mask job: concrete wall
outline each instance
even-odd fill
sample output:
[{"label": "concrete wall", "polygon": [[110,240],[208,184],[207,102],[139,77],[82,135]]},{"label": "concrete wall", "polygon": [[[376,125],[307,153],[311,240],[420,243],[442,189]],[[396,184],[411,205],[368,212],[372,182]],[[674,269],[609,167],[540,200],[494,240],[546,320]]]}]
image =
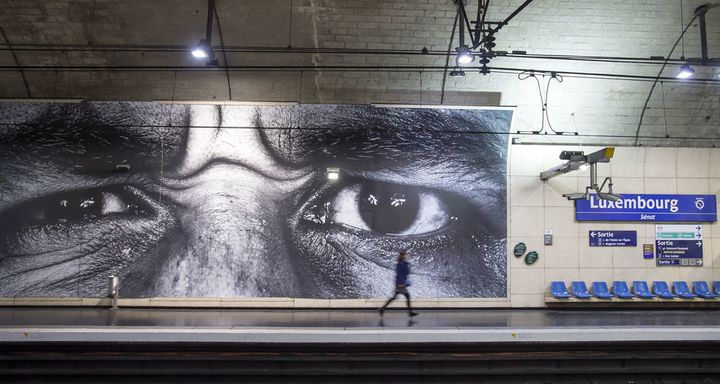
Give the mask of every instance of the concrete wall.
[{"label": "concrete wall", "polygon": [[[235,1],[217,0],[217,8],[226,46],[294,49],[279,53],[231,52],[226,59],[231,66],[286,66],[282,71],[261,68],[232,70],[228,75],[233,101],[297,101],[307,103],[361,103],[384,102],[440,105],[443,83],[441,69],[329,71],[322,66],[443,66],[456,12],[453,0],[307,0]],[[209,69],[191,58],[186,49],[204,36],[208,2],[201,0],[44,1],[1,0],[0,25],[11,44],[77,44],[86,47],[150,45],[175,47],[171,50],[99,51],[21,49],[0,51],[0,64],[11,66],[143,66],[144,70],[25,70],[26,87],[18,70],[0,71],[0,98],[78,98],[90,100],[229,100],[228,81],[223,69]],[[497,34],[497,50],[523,50],[530,54],[586,55],[634,57],[667,56],[680,33],[681,25],[704,0],[685,0],[682,19],[680,1],[536,0]],[[656,77],[661,65],[656,65],[498,57],[491,62],[490,67],[555,71],[565,78],[563,83],[552,82],[548,96],[549,116],[555,130],[579,132],[585,142],[600,140],[588,135],[635,135],[642,108],[651,86],[651,82],[571,77],[567,71]],[[720,85],[665,81],[652,93],[640,135],[655,137],[641,141],[653,146],[710,146],[719,142],[697,139],[720,136]],[[466,77],[445,79],[446,104],[518,106],[516,124],[518,130],[541,130],[540,97],[535,79],[518,80],[517,71],[494,71],[485,76],[468,69]],[[720,10],[712,9],[707,13],[709,57],[720,57]],[[491,2],[487,20],[500,21],[522,4],[523,0],[499,0]],[[695,24],[684,38],[685,57],[700,57],[699,34]],[[697,67],[698,77],[711,78],[719,76],[718,67]],[[356,50],[408,50],[411,54],[375,54]],[[679,66],[675,63],[665,69],[662,76],[673,77]],[[355,50],[303,54],[303,49]],[[212,41],[219,47],[220,38],[216,24]],[[440,55],[418,55],[424,47]],[[679,46],[671,57],[680,58],[683,49]],[[476,2],[471,0],[468,9],[474,12]],[[455,35],[451,49],[459,41]]]}]

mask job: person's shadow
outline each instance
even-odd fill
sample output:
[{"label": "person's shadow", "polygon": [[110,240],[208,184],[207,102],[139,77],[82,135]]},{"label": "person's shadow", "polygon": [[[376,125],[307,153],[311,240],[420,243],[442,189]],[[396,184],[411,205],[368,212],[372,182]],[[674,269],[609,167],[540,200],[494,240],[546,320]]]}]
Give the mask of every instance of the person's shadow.
[{"label": "person's shadow", "polygon": [[[414,319],[410,318],[408,321],[407,326],[410,327],[411,327],[416,323]],[[381,318],[379,321],[378,326],[379,327],[385,327],[384,321],[385,320]]]}]

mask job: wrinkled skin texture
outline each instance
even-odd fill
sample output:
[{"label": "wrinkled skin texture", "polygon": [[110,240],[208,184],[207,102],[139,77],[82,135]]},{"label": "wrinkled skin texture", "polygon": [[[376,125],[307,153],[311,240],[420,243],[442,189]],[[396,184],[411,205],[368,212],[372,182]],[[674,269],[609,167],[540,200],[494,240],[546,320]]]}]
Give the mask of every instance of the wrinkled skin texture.
[{"label": "wrinkled skin texture", "polygon": [[[191,297],[234,296],[336,298],[385,296],[392,288],[395,256],[400,249],[411,250],[413,294],[419,297],[506,297],[506,156],[510,111],[413,109],[320,105],[262,107],[174,106],[146,103],[83,103],[75,105],[27,104],[0,104],[0,199],[0,296],[102,296],[108,274],[119,275],[123,296],[168,296]],[[327,168],[340,168],[340,180],[328,181]]]}]

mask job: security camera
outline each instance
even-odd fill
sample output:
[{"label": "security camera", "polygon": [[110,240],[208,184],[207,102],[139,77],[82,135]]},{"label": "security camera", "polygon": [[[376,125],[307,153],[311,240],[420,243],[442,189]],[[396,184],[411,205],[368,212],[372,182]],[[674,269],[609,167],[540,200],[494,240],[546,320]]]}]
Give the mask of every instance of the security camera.
[{"label": "security camera", "polygon": [[607,200],[615,202],[615,201],[619,201],[622,197],[623,196],[611,193],[598,192],[597,194],[600,199]]},{"label": "security camera", "polygon": [[588,197],[589,196],[585,193],[570,193],[566,194],[563,194],[562,196],[567,198],[567,199],[572,201],[574,200],[578,200],[587,199]]},{"label": "security camera", "polygon": [[584,151],[561,151],[559,158],[562,160],[568,160],[575,161],[584,160]]}]

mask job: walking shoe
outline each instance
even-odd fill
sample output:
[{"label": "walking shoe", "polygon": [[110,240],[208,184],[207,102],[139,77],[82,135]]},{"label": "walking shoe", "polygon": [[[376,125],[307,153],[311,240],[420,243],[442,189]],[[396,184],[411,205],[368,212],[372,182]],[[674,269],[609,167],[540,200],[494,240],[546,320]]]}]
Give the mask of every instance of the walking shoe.
[{"label": "walking shoe", "polygon": [[409,317],[413,317],[418,315],[418,313],[414,312],[409,312]]}]

